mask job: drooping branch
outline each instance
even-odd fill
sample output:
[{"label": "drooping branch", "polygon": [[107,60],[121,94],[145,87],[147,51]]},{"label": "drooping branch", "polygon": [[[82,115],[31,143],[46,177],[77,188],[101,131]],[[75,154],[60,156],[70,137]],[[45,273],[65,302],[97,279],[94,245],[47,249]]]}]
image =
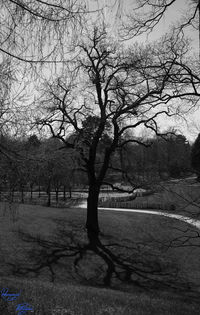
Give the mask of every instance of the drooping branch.
[{"label": "drooping branch", "polygon": [[[168,13],[168,9],[172,7],[176,2],[176,0],[163,0],[158,2],[157,0],[140,0],[138,6],[133,8],[133,12],[131,15],[129,12],[129,21],[128,26],[125,22],[124,24],[126,36],[130,38],[131,37],[145,33],[151,33],[154,29],[160,22]],[[193,22],[197,17],[199,13],[199,0],[195,0],[195,1],[191,1],[186,9],[191,13],[187,14],[184,22],[179,22],[179,29],[182,30],[188,26],[193,26]],[[174,25],[176,23],[179,21],[174,21]],[[192,2],[194,3],[192,7]]]}]

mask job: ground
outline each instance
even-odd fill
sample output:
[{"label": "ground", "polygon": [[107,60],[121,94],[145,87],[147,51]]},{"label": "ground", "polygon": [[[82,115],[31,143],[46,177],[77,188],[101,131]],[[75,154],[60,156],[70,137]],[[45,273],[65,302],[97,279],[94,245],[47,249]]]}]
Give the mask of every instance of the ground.
[{"label": "ground", "polygon": [[[139,314],[198,314],[199,306],[195,297],[199,295],[200,275],[199,267],[200,249],[200,239],[198,235],[198,230],[180,221],[162,217],[144,214],[116,213],[100,211],[101,240],[103,245],[113,253],[120,261],[132,266],[134,270],[142,270],[141,274],[133,273],[130,281],[125,281],[122,267],[116,266],[122,278],[118,279],[113,276],[110,287],[102,290],[106,266],[103,260],[92,252],[81,252],[87,242],[84,226],[86,215],[86,209],[48,208],[40,206],[27,205],[13,206],[13,208],[5,207],[5,203],[1,205],[0,239],[1,244],[0,267],[1,287],[7,287],[16,291],[22,290],[24,302],[30,303],[36,310],[35,314],[52,314],[57,306],[72,311],[66,314]],[[3,301],[1,314],[7,314],[11,312],[11,304],[7,305]],[[74,260],[80,257],[80,251],[83,257],[75,265]],[[151,273],[151,269],[156,267],[156,272]]]}]

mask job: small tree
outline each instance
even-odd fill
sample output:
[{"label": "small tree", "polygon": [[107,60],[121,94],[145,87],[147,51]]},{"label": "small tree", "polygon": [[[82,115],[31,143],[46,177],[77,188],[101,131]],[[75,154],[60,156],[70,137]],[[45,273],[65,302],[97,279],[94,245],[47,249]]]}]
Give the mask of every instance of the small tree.
[{"label": "small tree", "polygon": [[200,132],[192,147],[191,156],[191,164],[197,175],[197,178],[199,182],[200,180]]}]

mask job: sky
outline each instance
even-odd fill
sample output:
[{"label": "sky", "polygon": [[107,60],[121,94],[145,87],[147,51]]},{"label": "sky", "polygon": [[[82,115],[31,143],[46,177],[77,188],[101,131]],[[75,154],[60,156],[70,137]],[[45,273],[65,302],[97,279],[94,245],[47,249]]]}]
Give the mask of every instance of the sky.
[{"label": "sky", "polygon": [[[153,30],[150,34],[144,34],[136,38],[137,41],[147,42],[151,42],[158,39],[162,36],[169,31],[171,25],[180,21],[188,14],[192,0],[176,0],[167,10],[163,17],[158,24]],[[117,33],[117,20],[116,15],[117,17],[119,10],[122,16],[131,12],[134,12],[134,9],[137,3],[137,0],[94,0],[90,0],[91,6],[93,8],[100,8],[109,2],[110,6],[104,10],[104,14],[107,22],[112,25],[112,31]],[[199,48],[199,44],[198,31],[191,27],[187,27],[184,32],[187,36],[192,39],[192,45],[194,52],[198,53]],[[113,5],[113,3],[117,3],[119,1],[120,5],[120,9],[117,4]]]},{"label": "sky", "polygon": [[[169,31],[171,25],[181,20],[189,10],[189,5],[192,0],[176,0],[168,9],[166,13],[163,17],[159,23],[153,30],[150,34],[144,34],[136,38],[132,39],[127,42],[123,42],[124,45],[132,44],[136,41],[146,43],[150,43],[153,41],[157,40],[167,32]],[[104,11],[104,15],[106,22],[111,25],[110,29],[112,34],[116,37],[118,36],[118,27],[121,13],[121,20],[125,14],[132,12],[135,7],[137,0],[88,0],[88,8],[91,10],[101,9],[107,5],[107,7]],[[177,118],[176,120],[166,120],[166,117],[160,120],[161,124],[165,130],[174,127],[178,132],[182,132],[186,136],[188,140],[193,141],[197,136],[200,131],[200,110],[191,114],[187,114],[186,119]],[[198,31],[191,27],[186,29],[186,35],[192,39],[192,49],[191,53],[194,54],[194,53],[198,54],[199,43],[198,42]],[[89,16],[95,21],[96,17],[95,13]]]},{"label": "sky", "polygon": [[[188,14],[191,2],[191,0],[176,0],[168,9],[166,13],[163,17],[159,23],[153,30],[150,34],[144,34],[134,39],[128,40],[130,44],[137,40],[138,42],[149,43],[153,41],[157,40],[162,36],[169,31],[171,25],[180,21]],[[175,120],[174,119],[167,122],[166,119],[162,121],[162,119],[160,120],[161,124],[163,123],[164,128],[174,127],[178,132],[182,132],[187,138],[191,143],[197,137],[200,132],[200,109],[196,109],[190,114],[188,113],[182,120],[180,117]],[[194,54],[198,56],[199,52],[199,38],[198,31],[191,27],[187,27],[185,30],[185,35],[192,40],[191,47],[191,54],[194,55]],[[117,36],[117,21],[116,16],[119,8],[116,4],[112,10],[108,9],[104,11],[105,16],[108,23],[112,25],[112,30]],[[137,0],[120,0],[120,11],[123,16],[123,13],[130,13],[136,4]],[[108,1],[105,0],[96,0],[100,7]]]},{"label": "sky", "polygon": [[[131,44],[136,40],[139,42],[150,43],[155,40],[157,40],[163,35],[168,32],[171,24],[181,19],[186,12],[188,12],[188,4],[193,0],[176,0],[174,4],[170,7],[162,19],[157,27],[149,34],[145,34],[141,36],[134,39],[129,40],[128,44]],[[109,3],[110,7],[104,10],[104,14],[107,22],[111,25],[111,32],[117,36],[118,32],[117,24],[118,22],[117,18],[119,11],[122,16],[126,13],[130,13],[133,9],[136,4],[137,0],[87,0],[90,10],[95,9],[102,8],[105,4]],[[187,120],[185,120],[178,118],[172,121],[172,120],[167,123],[165,118],[161,123],[165,129],[173,126],[178,132],[182,132],[188,139],[188,140],[193,141],[197,136],[200,131],[200,111],[197,111],[194,113],[186,116]],[[195,31],[194,28],[188,28],[186,33],[192,40],[192,54],[198,51],[199,44],[198,43],[198,31]],[[92,13],[91,17],[96,17]],[[112,6],[115,2],[116,6]],[[127,43],[124,42],[124,45],[127,45]],[[27,87],[30,89],[30,86]]]}]

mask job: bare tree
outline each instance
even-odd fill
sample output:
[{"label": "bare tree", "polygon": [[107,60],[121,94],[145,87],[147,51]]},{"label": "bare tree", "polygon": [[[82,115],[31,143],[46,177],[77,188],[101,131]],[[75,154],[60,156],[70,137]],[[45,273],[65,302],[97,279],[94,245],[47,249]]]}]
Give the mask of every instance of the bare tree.
[{"label": "bare tree", "polygon": [[37,62],[41,62],[58,61],[61,57],[64,47],[70,40],[71,34],[78,26],[87,8],[78,1],[43,1],[39,0],[33,1],[15,1],[11,0],[7,1],[1,0],[1,46],[0,51],[5,54],[18,60],[32,63]]},{"label": "bare tree", "polygon": [[[12,121],[18,133],[23,129],[26,134],[32,122],[31,117],[34,109],[30,106],[37,92],[37,84],[41,85],[42,80],[52,76],[57,72],[62,72],[62,64],[71,60],[75,45],[80,35],[85,21],[98,15],[103,17],[102,13],[104,5],[100,7],[96,2],[92,0],[92,6],[90,1],[86,0],[82,1],[76,0],[69,1],[61,0],[50,1],[36,0],[8,0],[10,1],[0,0],[0,18],[1,22],[0,29],[0,60],[7,58],[11,66],[17,73],[14,84],[9,86],[9,92],[15,102],[14,110],[12,112]],[[9,108],[11,108],[11,97],[10,102]],[[23,93],[18,92],[22,89]],[[28,115],[29,121],[26,120]],[[26,128],[22,127],[26,125]]]},{"label": "bare tree", "polygon": [[18,0],[20,1],[10,0],[8,1],[0,0],[1,10],[0,15],[1,23],[0,52],[16,59],[20,61],[32,64],[61,63],[66,59],[66,53],[73,49],[74,43],[80,35],[83,26],[87,19],[91,19],[95,16],[100,16],[104,18],[103,10],[111,10],[115,2],[104,1],[102,6],[98,1],[78,0],[67,1],[63,0],[53,0],[49,1],[39,0]]},{"label": "bare tree", "polygon": [[7,59],[2,59],[2,61],[0,64],[0,130],[1,136],[10,127],[10,123],[13,117],[13,112],[11,106],[11,102],[10,89],[12,85],[15,80],[15,77],[13,69],[9,60]]},{"label": "bare tree", "polygon": [[[49,128],[53,136],[62,140],[65,145],[76,150],[81,158],[80,168],[87,173],[89,186],[87,205],[87,228],[89,240],[93,242],[98,239],[99,230],[98,215],[98,201],[101,185],[106,182],[106,173],[112,166],[111,160],[114,152],[119,148],[130,142],[146,145],[140,141],[131,133],[128,139],[124,137],[128,130],[136,130],[141,127],[161,135],[158,118],[163,115],[167,117],[177,114],[180,110],[180,104],[178,100],[190,102],[190,107],[197,102],[195,95],[199,97],[199,80],[195,78],[195,74],[185,65],[187,50],[187,43],[183,41],[176,42],[169,36],[164,38],[159,44],[146,47],[137,46],[124,50],[111,40],[108,36],[104,26],[87,30],[78,47],[79,51],[79,57],[66,71],[66,76],[59,78],[47,87],[40,105],[48,113],[44,119],[40,119],[39,123]],[[175,98],[177,105],[171,103]],[[68,137],[70,131],[74,136]]]},{"label": "bare tree", "polygon": [[[138,0],[136,5],[133,9],[132,13],[129,16],[129,21],[127,29],[127,35],[132,36],[139,35],[143,33],[148,33],[152,31],[155,27],[155,26],[159,24],[163,17],[168,14],[168,9],[174,5],[178,0],[160,0],[162,1],[154,0]],[[185,14],[184,18],[180,21],[174,21],[174,25],[176,25],[181,32],[185,27],[191,26],[198,30],[199,30],[199,20],[200,4],[199,0],[190,0],[187,7],[187,13],[185,9]],[[182,8],[184,10],[184,3]]]},{"label": "bare tree", "polygon": [[[165,17],[169,17],[168,9],[172,9],[172,7],[179,1],[175,0],[136,0],[137,5],[133,5],[132,10],[127,11],[129,12],[124,19],[122,17],[122,21],[121,35],[123,39],[127,39],[134,38],[139,35],[144,34],[149,34],[154,31],[157,26],[159,27],[161,22]],[[200,59],[200,0],[192,0],[182,4],[180,8],[182,11],[182,16],[174,20],[169,26],[173,31],[176,35],[178,39],[179,38],[187,34],[186,30],[194,33],[195,29],[198,33],[199,39],[199,61]]]}]

